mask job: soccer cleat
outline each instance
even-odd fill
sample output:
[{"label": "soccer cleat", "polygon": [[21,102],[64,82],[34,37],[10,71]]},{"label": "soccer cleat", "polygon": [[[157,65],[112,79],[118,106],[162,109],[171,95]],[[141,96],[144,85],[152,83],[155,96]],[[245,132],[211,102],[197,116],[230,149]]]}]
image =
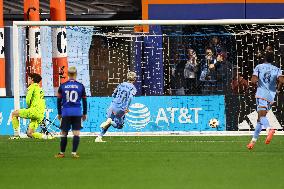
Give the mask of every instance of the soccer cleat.
[{"label": "soccer cleat", "polygon": [[97,138],[96,136],[95,142],[105,142],[107,141],[103,141],[102,138],[103,137],[98,136]]},{"label": "soccer cleat", "polygon": [[72,152],[71,157],[72,155],[72,158],[76,159],[81,157],[77,154],[78,153],[73,154]]},{"label": "soccer cleat", "polygon": [[20,139],[20,136],[13,136],[8,138],[11,140],[15,140]]},{"label": "soccer cleat", "polygon": [[247,147],[250,151],[251,150],[254,148],[255,143],[251,142],[247,145]]},{"label": "soccer cleat", "polygon": [[55,158],[64,158],[66,156],[62,153],[59,153],[55,155]]},{"label": "soccer cleat", "polygon": [[274,129],[270,129],[265,141],[265,144],[269,144],[270,143],[272,139],[274,134],[275,134],[275,130]]}]

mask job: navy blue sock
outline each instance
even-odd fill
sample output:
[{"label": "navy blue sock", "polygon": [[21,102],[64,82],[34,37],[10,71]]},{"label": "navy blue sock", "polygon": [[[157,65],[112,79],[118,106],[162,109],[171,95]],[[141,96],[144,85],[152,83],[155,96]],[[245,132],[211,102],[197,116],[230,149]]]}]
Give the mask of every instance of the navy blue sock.
[{"label": "navy blue sock", "polygon": [[63,152],[64,153],[66,149],[67,143],[67,136],[63,136],[65,137],[61,137],[60,146],[61,152]]},{"label": "navy blue sock", "polygon": [[72,152],[77,152],[78,146],[79,146],[80,138],[79,136],[73,136],[73,147]]}]

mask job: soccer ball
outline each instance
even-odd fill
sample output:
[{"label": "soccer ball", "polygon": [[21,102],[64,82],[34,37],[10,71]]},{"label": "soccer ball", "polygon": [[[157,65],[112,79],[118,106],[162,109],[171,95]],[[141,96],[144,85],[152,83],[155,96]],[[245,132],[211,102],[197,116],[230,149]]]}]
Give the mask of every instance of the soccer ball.
[{"label": "soccer ball", "polygon": [[214,118],[210,119],[209,124],[209,125],[211,128],[215,128],[219,125],[219,121],[217,119]]}]

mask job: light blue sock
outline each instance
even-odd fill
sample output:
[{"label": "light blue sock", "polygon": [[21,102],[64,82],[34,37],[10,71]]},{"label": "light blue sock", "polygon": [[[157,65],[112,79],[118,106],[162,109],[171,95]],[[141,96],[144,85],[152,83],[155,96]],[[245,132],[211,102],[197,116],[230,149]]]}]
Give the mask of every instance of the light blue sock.
[{"label": "light blue sock", "polygon": [[266,128],[270,127],[269,122],[266,116],[265,117],[261,117],[260,120],[260,122],[263,127],[263,128],[268,129]]},{"label": "light blue sock", "polygon": [[257,141],[255,140],[257,140],[262,129],[262,126],[260,122],[257,122],[257,124],[255,128],[255,130],[253,136],[253,140]]}]

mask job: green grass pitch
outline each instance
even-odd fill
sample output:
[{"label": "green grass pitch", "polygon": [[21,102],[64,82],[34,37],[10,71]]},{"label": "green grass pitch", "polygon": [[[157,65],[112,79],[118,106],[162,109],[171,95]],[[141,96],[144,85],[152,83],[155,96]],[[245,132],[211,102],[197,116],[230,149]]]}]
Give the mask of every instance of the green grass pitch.
[{"label": "green grass pitch", "polygon": [[68,145],[65,159],[55,159],[54,155],[59,151],[59,139],[51,140],[35,140],[31,139],[9,140],[5,137],[0,137],[0,189],[50,189],[54,188],[69,189],[187,189],[284,189],[283,177],[284,171],[284,136],[275,136],[271,144],[265,146],[263,135],[252,151],[246,150],[246,144],[250,140],[250,136],[230,137],[221,136],[217,137],[170,136],[148,137],[136,137],[105,137],[107,143],[94,143],[95,137],[82,137],[79,149],[80,159],[71,159],[70,154],[72,139],[68,137]]}]

